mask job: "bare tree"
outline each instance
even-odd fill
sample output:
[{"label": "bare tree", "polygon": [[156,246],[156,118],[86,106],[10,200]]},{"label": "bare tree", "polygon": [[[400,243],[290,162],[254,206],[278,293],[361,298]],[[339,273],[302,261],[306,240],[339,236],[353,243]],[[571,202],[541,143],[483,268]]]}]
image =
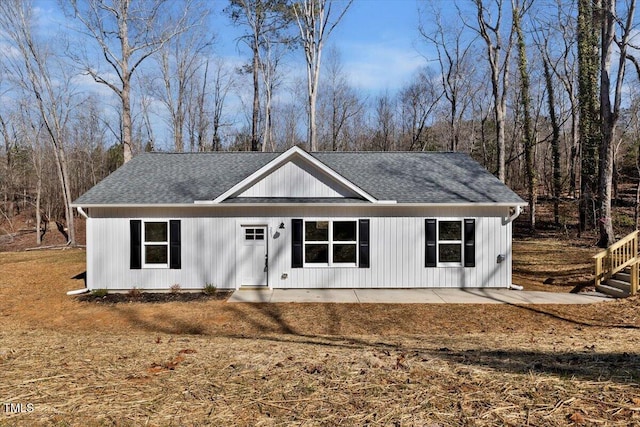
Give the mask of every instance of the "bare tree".
[{"label": "bare tree", "polygon": [[443,95],[437,84],[433,84],[436,78],[433,72],[428,68],[423,68],[417,72],[412,82],[401,89],[399,95],[402,112],[402,121],[405,131],[410,138],[408,146],[408,150],[426,150],[428,141],[426,136],[429,129],[430,121],[434,121],[434,112],[439,102]]},{"label": "bare tree", "polygon": [[[612,244],[615,240],[613,229],[611,204],[614,155],[614,140],[622,102],[622,91],[626,67],[626,55],[633,29],[636,0],[629,0],[625,19],[618,14],[615,0],[602,0],[602,29],[600,73],[600,103],[601,133],[602,137],[599,154],[598,211],[599,216],[598,220],[600,237],[598,245],[604,248]],[[615,48],[619,49],[617,68],[615,83],[611,80],[611,70],[612,56]],[[611,96],[611,84],[615,85],[613,90],[614,98],[612,103]]]},{"label": "bare tree", "polygon": [[[460,26],[456,28],[447,23],[443,24],[441,10],[432,5],[429,11],[420,11],[420,17],[419,32],[424,39],[436,47],[441,79],[443,94],[449,105],[448,119],[449,129],[449,150],[454,152],[458,150],[460,139],[460,128],[465,114],[471,103],[470,85],[471,81],[470,77],[473,72],[471,61],[473,43],[465,42],[464,27]],[[429,25],[436,25],[432,30]],[[422,18],[428,16],[427,20]]]},{"label": "bare tree", "polygon": [[[502,31],[503,15],[505,11],[504,0],[492,0],[495,8],[491,11],[483,0],[473,0],[476,7],[478,27],[476,29],[486,44],[487,58],[490,68],[490,74],[494,107],[494,114],[496,126],[497,166],[498,178],[504,183],[506,176],[506,167],[505,132],[507,101],[509,86],[509,74],[511,50],[513,43],[513,28],[509,29],[508,40],[504,43]],[[496,15],[491,24],[492,12]]]},{"label": "bare tree", "polygon": [[[579,149],[577,93],[575,89],[577,81],[575,69],[577,62],[575,58],[575,26],[565,24],[575,20],[570,6],[561,0],[557,0],[556,6],[549,15],[538,13],[534,21],[536,27],[533,36],[537,50],[542,60],[548,111],[551,129],[550,139],[552,162],[552,178],[550,182],[553,196],[554,222],[556,226],[560,226],[560,199],[563,187],[562,166],[562,142],[564,133],[565,147],[565,166],[569,183],[569,193],[575,196],[576,192],[576,175],[579,165],[578,157]],[[564,124],[569,123],[568,131]]]},{"label": "bare tree", "polygon": [[75,245],[75,230],[73,213],[70,206],[72,200],[65,144],[65,126],[70,112],[73,94],[70,86],[71,76],[67,75],[59,63],[55,63],[53,53],[46,44],[35,38],[32,31],[33,19],[33,5],[29,2],[21,0],[7,0],[0,3],[0,27],[20,55],[15,56],[11,66],[11,70],[23,90],[30,95],[52,145],[56,168],[63,200],[66,224],[66,230],[60,225],[61,233],[66,234],[67,244]]},{"label": "bare tree", "polygon": [[549,113],[552,130],[551,145],[552,149],[553,169],[552,188],[554,204],[554,223],[556,226],[560,225],[559,205],[562,186],[560,152],[560,125],[557,119],[555,100],[555,91],[553,82],[553,78],[548,59],[543,54],[543,63]]},{"label": "bare tree", "polygon": [[133,154],[131,89],[132,77],[141,64],[148,58],[159,50],[175,36],[186,30],[185,20],[189,13],[192,2],[187,0],[178,7],[166,0],[70,0],[74,15],[82,24],[84,28],[83,34],[95,40],[98,44],[104,60],[115,76],[94,66],[94,61],[87,58],[75,58],[81,62],[83,68],[95,81],[108,87],[117,95],[121,104],[121,140],[124,152],[124,162],[130,161]]},{"label": "bare tree", "polygon": [[332,20],[333,0],[300,0],[294,4],[294,10],[300,32],[301,42],[305,53],[307,76],[308,110],[308,135],[307,142],[311,151],[317,151],[316,108],[322,53],[325,42],[350,7],[353,0],[349,0],[342,10],[338,11],[337,16]]},{"label": "bare tree", "polygon": [[[230,4],[225,10],[235,24],[246,27],[247,31],[240,39],[250,48],[252,55],[252,63],[250,68],[253,81],[253,98],[251,124],[251,151],[258,151],[260,146],[259,129],[260,105],[260,74],[264,69],[262,51],[265,47],[270,51],[272,44],[280,42],[288,43],[288,38],[282,35],[292,22],[289,7],[289,0],[230,0]],[[271,66],[267,66],[267,71],[271,71]]]},{"label": "bare tree", "polygon": [[13,217],[15,210],[15,186],[13,177],[14,173],[13,150],[15,143],[15,138],[12,138],[6,118],[6,112],[0,113],[0,134],[4,142],[5,157],[4,168],[4,172],[0,178],[3,190],[4,204],[8,217]]},{"label": "bare tree", "polygon": [[232,73],[228,70],[223,62],[219,61],[215,64],[213,83],[212,106],[212,118],[213,122],[212,137],[212,150],[221,150],[221,141],[220,130],[225,124],[223,121],[223,113],[225,104],[229,91],[235,84]]},{"label": "bare tree", "polygon": [[558,35],[559,51],[555,60],[550,56],[550,49],[544,49],[543,54],[547,59],[547,63],[561,83],[569,103],[569,107],[571,126],[569,154],[566,161],[569,172],[569,193],[575,196],[577,187],[577,178],[580,166],[580,143],[578,93],[577,86],[578,82],[576,41],[577,43],[577,26],[570,23],[575,20],[573,12],[575,7],[572,2],[568,2],[564,0],[556,0],[556,14],[550,18],[552,24],[548,30],[542,32],[542,37],[546,42],[554,35]]},{"label": "bare tree", "polygon": [[578,0],[578,26],[577,30],[579,71],[578,80],[579,130],[581,150],[581,181],[579,211],[580,230],[583,231],[590,227],[595,226],[595,199],[597,176],[597,149],[600,144],[601,136],[599,126],[598,83],[599,63],[599,37],[598,12],[592,0]]},{"label": "bare tree", "polygon": [[261,72],[263,81],[264,103],[264,127],[261,145],[262,151],[275,150],[273,138],[272,113],[274,92],[279,86],[281,82],[281,77],[279,74],[279,67],[286,52],[291,45],[288,42],[279,40],[272,40],[265,38],[262,43],[262,51]]},{"label": "bare tree", "polygon": [[198,71],[204,66],[207,60],[205,56],[212,42],[213,38],[204,26],[205,20],[209,15],[206,3],[198,3],[197,7],[193,7],[190,14],[185,18],[185,27],[189,29],[178,34],[165,44],[155,57],[161,77],[161,88],[154,87],[153,93],[162,101],[169,113],[169,123],[173,134],[174,150],[181,153],[185,149],[184,130],[189,112],[188,106],[193,102],[191,98],[199,96],[192,82],[197,76]]},{"label": "bare tree", "polygon": [[18,127],[17,131],[23,141],[26,142],[31,152],[31,160],[36,181],[35,186],[35,215],[36,237],[36,244],[41,246],[43,237],[47,229],[46,221],[43,229],[42,210],[43,178],[44,151],[41,143],[43,126],[41,124],[41,120],[32,117],[30,109],[27,106],[29,100],[24,99],[20,101],[20,107]]},{"label": "bare tree", "polygon": [[200,152],[212,150],[217,151],[222,148],[222,137],[221,132],[222,128],[230,124],[223,121],[223,115],[227,97],[235,83],[233,70],[220,57],[212,60],[207,59],[190,81],[188,91],[191,95],[188,99],[186,122],[190,150]]},{"label": "bare tree", "polygon": [[396,140],[397,130],[395,101],[387,91],[375,100],[374,111],[374,133],[372,141],[373,145],[372,149],[383,151],[392,151],[396,149]]},{"label": "bare tree", "polygon": [[326,89],[318,96],[319,112],[322,122],[326,123],[325,135],[319,143],[319,147],[326,147],[332,151],[345,150],[347,144],[344,130],[349,120],[363,110],[364,106],[355,90],[350,86],[341,60],[340,53],[335,46],[330,46],[326,56],[325,66],[326,78],[322,80]]},{"label": "bare tree", "polygon": [[535,231],[536,223],[537,178],[534,162],[534,147],[536,143],[531,117],[531,108],[530,79],[527,61],[526,45],[521,23],[522,17],[526,13],[527,5],[521,5],[516,0],[512,0],[513,20],[513,25],[517,38],[518,64],[518,68],[520,79],[520,100],[523,112],[523,119],[525,170],[529,203],[529,228]]}]

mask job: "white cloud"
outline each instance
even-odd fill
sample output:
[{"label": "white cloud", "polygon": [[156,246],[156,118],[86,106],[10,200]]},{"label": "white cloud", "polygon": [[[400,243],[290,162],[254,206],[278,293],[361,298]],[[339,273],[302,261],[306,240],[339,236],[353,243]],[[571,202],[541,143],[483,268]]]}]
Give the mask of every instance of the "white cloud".
[{"label": "white cloud", "polygon": [[344,51],[344,70],[348,75],[351,83],[354,87],[367,91],[379,91],[387,89],[394,91],[407,81],[419,68],[425,65],[425,59],[412,49],[397,48],[397,44],[389,42],[374,44],[362,44],[345,47],[341,46]]}]

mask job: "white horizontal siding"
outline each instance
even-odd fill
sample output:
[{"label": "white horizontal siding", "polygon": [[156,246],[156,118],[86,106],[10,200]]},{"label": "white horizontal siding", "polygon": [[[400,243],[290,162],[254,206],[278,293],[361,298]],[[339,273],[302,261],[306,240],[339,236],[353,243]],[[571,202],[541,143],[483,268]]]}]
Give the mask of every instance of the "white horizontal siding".
[{"label": "white horizontal siding", "polygon": [[329,177],[323,172],[311,166],[306,162],[297,160],[288,162],[257,182],[252,186],[236,196],[238,197],[291,197],[295,198],[314,197],[326,198],[331,197],[352,197],[356,195],[353,192]]},{"label": "white horizontal siding", "polygon": [[[87,227],[88,284],[93,289],[128,289],[135,287],[142,289],[168,289],[176,283],[183,289],[198,289],[211,282],[219,288],[237,288],[236,246],[238,242],[241,225],[267,225],[269,229],[269,286],[276,288],[303,288],[307,287],[340,288],[361,287],[365,288],[466,287],[505,287],[511,284],[511,224],[503,225],[501,216],[507,214],[506,208],[398,208],[364,205],[360,207],[304,207],[224,208],[135,209],[131,208],[109,209],[92,209]],[[370,268],[342,267],[338,268],[320,267],[291,268],[291,218],[370,218]],[[129,219],[181,219],[182,268],[178,270],[162,269],[129,270]],[[446,218],[476,218],[476,268],[425,268],[425,217]],[[496,261],[500,253],[508,258],[502,264]],[[253,217],[248,215],[252,210],[261,216]],[[281,222],[286,226],[283,230],[277,228]]]}]

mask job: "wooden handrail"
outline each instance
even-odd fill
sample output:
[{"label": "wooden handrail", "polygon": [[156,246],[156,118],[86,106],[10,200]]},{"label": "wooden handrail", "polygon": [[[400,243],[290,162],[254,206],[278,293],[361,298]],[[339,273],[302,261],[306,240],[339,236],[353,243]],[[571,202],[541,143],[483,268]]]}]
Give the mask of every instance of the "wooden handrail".
[{"label": "wooden handrail", "polygon": [[635,295],[638,290],[638,279],[640,258],[638,252],[638,241],[639,231],[636,230],[593,257],[595,260],[595,284],[596,286],[609,279],[615,274],[630,266],[631,268],[631,295]]}]

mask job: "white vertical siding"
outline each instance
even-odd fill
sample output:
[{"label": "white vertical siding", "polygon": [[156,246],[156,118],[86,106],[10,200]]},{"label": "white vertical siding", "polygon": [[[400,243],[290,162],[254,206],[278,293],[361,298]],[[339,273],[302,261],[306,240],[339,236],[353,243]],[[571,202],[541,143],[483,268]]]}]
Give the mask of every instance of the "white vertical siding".
[{"label": "white vertical siding", "polygon": [[[310,206],[249,208],[236,207],[212,208],[135,209],[131,208],[107,209],[92,209],[87,226],[87,252],[88,286],[93,289],[128,289],[134,286],[141,289],[168,289],[174,284],[179,284],[182,289],[198,289],[211,282],[219,288],[237,288],[236,248],[241,225],[267,225],[269,234],[269,286],[276,288],[343,288],[362,287],[366,288],[467,287],[505,287],[511,284],[511,224],[502,225],[502,217],[507,215],[507,208],[431,208],[359,206],[314,207]],[[291,218],[366,218],[370,219],[370,268],[342,267],[337,268],[319,267],[291,268]],[[178,270],[164,269],[129,270],[129,219],[182,219],[182,268]],[[474,218],[476,229],[476,267],[425,268],[425,218],[439,218]],[[500,253],[506,256],[506,261],[498,264],[496,259]],[[281,222],[285,224],[285,230],[277,229]],[[249,216],[251,212],[258,212],[258,216]]]},{"label": "white vertical siding", "polygon": [[294,161],[290,161],[257,182],[254,185],[240,193],[237,197],[316,197],[324,198],[329,197],[353,197],[354,193],[340,184],[333,180],[324,173],[309,166],[306,162]]}]

